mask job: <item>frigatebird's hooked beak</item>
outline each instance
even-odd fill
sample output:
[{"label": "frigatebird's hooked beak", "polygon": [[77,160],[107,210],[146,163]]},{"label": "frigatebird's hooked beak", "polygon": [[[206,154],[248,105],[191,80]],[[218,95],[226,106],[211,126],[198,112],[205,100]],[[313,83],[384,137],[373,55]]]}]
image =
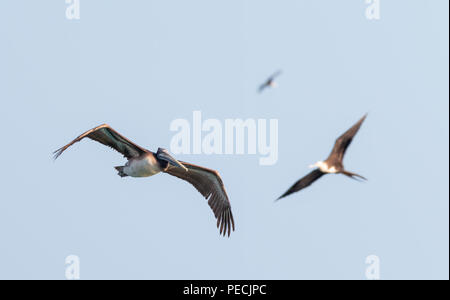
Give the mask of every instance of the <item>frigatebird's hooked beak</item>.
[{"label": "frigatebird's hooked beak", "polygon": [[166,150],[167,149],[159,148],[157,152],[157,158],[161,159],[176,167],[178,167],[183,169],[186,171],[188,171],[188,169],[181,163],[169,154],[170,153]]}]

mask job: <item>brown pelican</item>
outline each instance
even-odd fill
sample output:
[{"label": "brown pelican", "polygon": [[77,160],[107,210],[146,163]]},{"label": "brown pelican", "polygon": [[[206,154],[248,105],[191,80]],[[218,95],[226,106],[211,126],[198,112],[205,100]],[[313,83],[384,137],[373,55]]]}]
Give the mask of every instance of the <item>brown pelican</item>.
[{"label": "brown pelican", "polygon": [[282,70],[278,71],[272,75],[261,85],[260,86],[258,90],[260,94],[262,92],[267,88],[270,87],[272,88],[276,88],[278,86],[275,80],[280,74],[281,76]]},{"label": "brown pelican", "polygon": [[331,153],[325,161],[319,161],[309,168],[316,168],[297,182],[284,194],[276,200],[279,200],[289,195],[299,191],[309,186],[314,182],[326,174],[343,174],[353,179],[360,178],[367,181],[367,179],[362,176],[345,170],[343,164],[343,159],[346,151],[367,116],[367,114],[336,140],[335,144]]},{"label": "brown pelican", "polygon": [[167,150],[160,148],[154,153],[135,144],[117,132],[108,125],[104,124],[85,132],[68,144],[54,152],[54,159],[58,158],[67,148],[86,137],[110,147],[123,154],[128,161],[124,166],[119,166],[115,167],[120,177],[149,177],[161,172],[170,174],[188,182],[194,186],[207,200],[217,220],[217,227],[220,228],[220,234],[230,234],[233,229],[234,232],[234,221],[229,200],[222,180],[218,172],[188,163],[178,161],[169,154]]}]

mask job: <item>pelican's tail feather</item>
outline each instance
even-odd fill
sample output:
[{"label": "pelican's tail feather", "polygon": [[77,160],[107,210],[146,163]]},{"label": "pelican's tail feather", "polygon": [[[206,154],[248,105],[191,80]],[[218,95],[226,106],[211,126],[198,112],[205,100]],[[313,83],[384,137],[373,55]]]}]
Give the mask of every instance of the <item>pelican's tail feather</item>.
[{"label": "pelican's tail feather", "polygon": [[124,170],[124,166],[115,166],[117,167],[113,167],[118,171],[118,175],[121,177],[127,177],[128,175],[124,173],[123,168]]}]

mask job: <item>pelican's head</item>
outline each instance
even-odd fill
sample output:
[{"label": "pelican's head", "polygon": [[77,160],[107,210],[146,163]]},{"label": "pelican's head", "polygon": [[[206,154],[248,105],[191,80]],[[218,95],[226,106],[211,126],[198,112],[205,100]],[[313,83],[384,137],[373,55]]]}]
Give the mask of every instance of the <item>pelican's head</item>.
[{"label": "pelican's head", "polygon": [[182,163],[177,160],[171,155],[169,153],[166,149],[160,148],[159,148],[157,152],[157,156],[158,158],[163,160],[176,167],[178,167],[184,169],[185,171],[189,171],[188,170]]}]

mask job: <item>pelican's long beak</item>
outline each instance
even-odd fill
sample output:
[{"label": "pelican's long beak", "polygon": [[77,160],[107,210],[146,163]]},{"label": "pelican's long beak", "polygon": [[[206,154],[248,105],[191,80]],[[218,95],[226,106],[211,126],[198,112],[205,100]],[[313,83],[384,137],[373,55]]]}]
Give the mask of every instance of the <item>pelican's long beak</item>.
[{"label": "pelican's long beak", "polygon": [[188,171],[188,169],[181,163],[173,157],[171,156],[167,150],[163,149],[159,148],[161,149],[158,149],[158,153],[157,154],[158,158],[162,159],[166,161],[170,164],[176,167],[178,167],[183,169],[186,171]]}]

